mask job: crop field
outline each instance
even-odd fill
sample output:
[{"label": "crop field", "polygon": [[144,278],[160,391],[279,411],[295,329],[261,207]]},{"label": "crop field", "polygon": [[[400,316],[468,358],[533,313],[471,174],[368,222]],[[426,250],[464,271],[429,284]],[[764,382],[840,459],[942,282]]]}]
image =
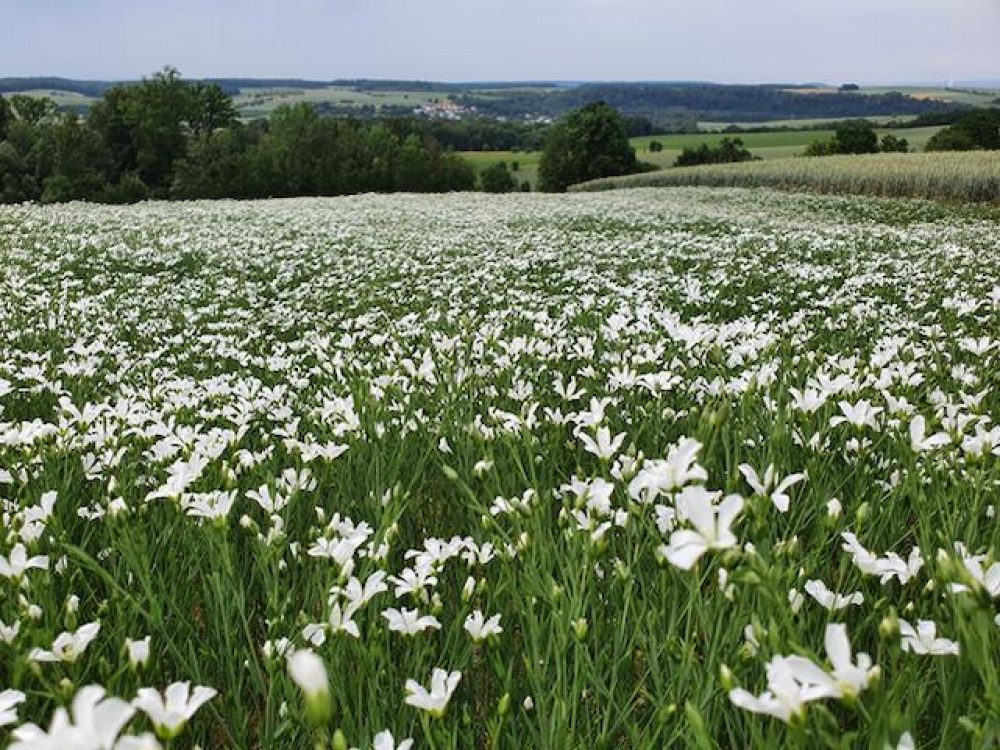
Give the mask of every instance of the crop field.
[{"label": "crop field", "polygon": [[[679,153],[682,148],[695,148],[704,143],[715,145],[724,137],[741,139],[746,147],[761,158],[784,158],[802,153],[811,142],[831,139],[835,134],[835,130],[806,130],[752,133],[722,134],[695,133],[637,137],[630,140],[639,157],[645,160],[658,154],[648,152],[649,142],[656,140],[664,146],[664,154],[668,151]],[[933,135],[940,130],[939,126],[914,128],[880,128],[876,130],[880,138],[884,135],[890,134],[909,140],[911,148],[922,149]]]},{"label": "crop field", "polygon": [[643,187],[690,186],[738,187],[766,187],[790,190],[808,190],[822,193],[861,194],[895,197],[915,197],[974,202],[1000,202],[1000,151],[975,152],[893,153],[800,158],[678,168],[635,175],[594,180],[569,188],[583,191]]},{"label": "crop field", "polygon": [[512,170],[516,164],[517,170],[510,172],[518,183],[527,181],[533,190],[538,188],[538,167],[541,155],[540,151],[519,152],[515,151],[469,151],[460,153],[462,157],[471,163],[477,174],[492,165],[502,161]]},{"label": "crop field", "polygon": [[678,187],[564,195],[364,196],[290,201],[0,207],[0,486],[4,529],[0,550],[0,746],[15,748],[778,748],[986,748],[1000,741],[1000,250],[997,220],[981,209],[919,202]]},{"label": "crop field", "polygon": [[372,105],[377,110],[384,106],[403,106],[416,108],[423,104],[444,99],[446,95],[433,92],[405,91],[362,91],[350,87],[330,86],[322,88],[298,89],[294,88],[246,88],[233,100],[242,117],[248,118],[269,116],[278,106],[290,106],[305,103],[314,105],[323,104],[355,108]]}]

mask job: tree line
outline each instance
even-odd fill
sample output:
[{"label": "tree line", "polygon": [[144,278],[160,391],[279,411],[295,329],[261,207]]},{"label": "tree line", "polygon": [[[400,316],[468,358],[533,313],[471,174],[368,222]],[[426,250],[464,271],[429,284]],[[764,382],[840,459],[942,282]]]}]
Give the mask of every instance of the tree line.
[{"label": "tree line", "polygon": [[477,180],[471,165],[407,121],[371,122],[322,118],[307,104],[277,109],[269,120],[240,122],[231,98],[217,83],[186,83],[175,69],[167,68],[138,84],[115,86],[105,91],[86,117],[58,113],[52,102],[23,95],[0,99],[0,202],[87,200],[105,202],[130,202],[147,198],[254,198],[398,191],[431,192],[474,189]]}]

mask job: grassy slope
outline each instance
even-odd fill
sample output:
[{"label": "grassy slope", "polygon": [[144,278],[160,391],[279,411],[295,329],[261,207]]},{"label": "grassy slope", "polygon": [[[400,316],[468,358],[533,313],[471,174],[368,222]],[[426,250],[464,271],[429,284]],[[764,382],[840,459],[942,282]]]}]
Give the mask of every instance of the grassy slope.
[{"label": "grassy slope", "polygon": [[[803,130],[795,131],[740,134],[739,136],[754,155],[766,160],[786,159],[802,154],[810,142],[832,138],[833,130]],[[662,169],[671,167],[682,148],[695,147],[702,143],[716,144],[723,136],[718,134],[676,134],[634,138],[630,142],[635,149],[639,160],[653,164]],[[539,152],[490,151],[486,152],[462,152],[463,156],[471,161],[478,172],[497,161],[519,161],[524,179],[528,179],[533,188],[537,185],[537,166],[540,156]],[[911,148],[922,149],[933,134],[939,130],[939,126],[896,129],[878,129],[880,136],[889,133],[905,138],[910,142]],[[665,146],[662,152],[649,152],[649,143],[655,139]]]}]

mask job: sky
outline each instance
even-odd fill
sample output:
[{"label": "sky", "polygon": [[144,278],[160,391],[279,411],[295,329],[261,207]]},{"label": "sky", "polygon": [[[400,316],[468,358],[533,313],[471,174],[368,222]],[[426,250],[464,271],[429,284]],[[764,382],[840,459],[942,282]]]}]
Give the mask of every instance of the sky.
[{"label": "sky", "polygon": [[186,78],[215,77],[381,78],[456,81],[527,80],[689,80],[725,82],[932,83],[1000,80],[1000,0],[0,0],[0,77],[53,75],[89,79],[133,79],[173,64]]}]

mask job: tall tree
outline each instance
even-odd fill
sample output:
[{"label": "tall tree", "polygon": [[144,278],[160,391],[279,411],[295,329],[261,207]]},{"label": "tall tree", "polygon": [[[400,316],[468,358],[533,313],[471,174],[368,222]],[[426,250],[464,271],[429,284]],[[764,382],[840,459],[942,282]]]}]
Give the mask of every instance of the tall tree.
[{"label": "tall tree", "polygon": [[594,102],[574,111],[552,127],[546,140],[539,166],[540,189],[551,192],[563,192],[569,185],[591,179],[626,174],[637,170],[635,152],[629,143],[624,121],[617,111],[604,102]]},{"label": "tall tree", "polygon": [[13,114],[10,105],[5,97],[0,96],[0,142],[6,138],[6,134],[9,123],[13,118]]}]

